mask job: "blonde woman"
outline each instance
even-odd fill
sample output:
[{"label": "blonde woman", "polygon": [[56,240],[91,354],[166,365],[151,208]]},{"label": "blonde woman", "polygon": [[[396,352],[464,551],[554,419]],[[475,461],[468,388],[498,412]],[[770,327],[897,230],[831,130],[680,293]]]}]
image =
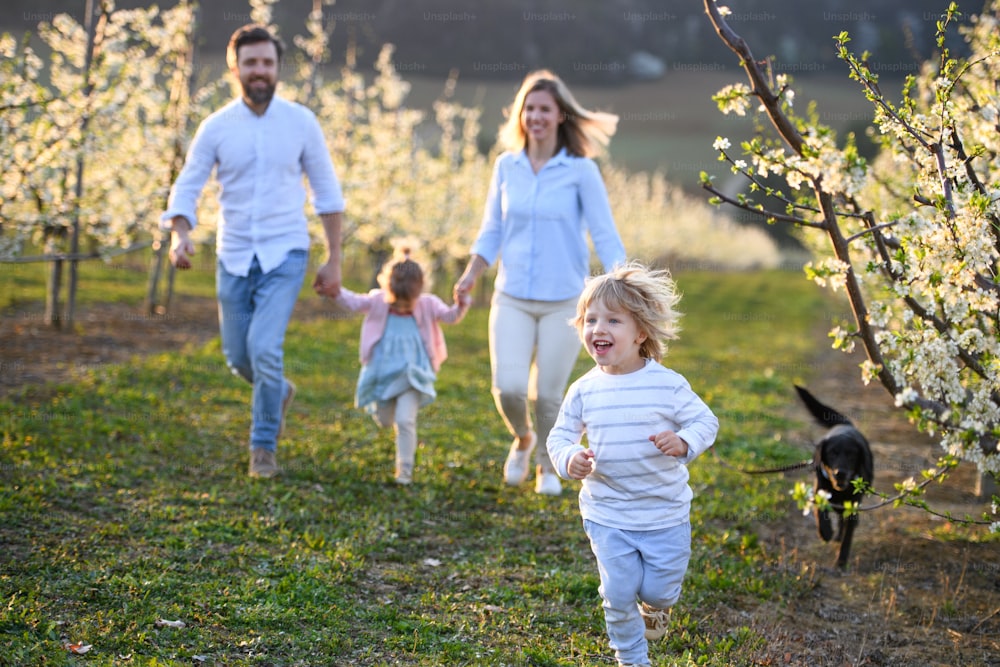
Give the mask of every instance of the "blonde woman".
[{"label": "blonde woman", "polygon": [[466,269],[455,286],[456,300],[467,298],[484,269],[499,262],[489,320],[492,390],[497,408],[513,438],[504,468],[504,481],[517,486],[528,478],[534,453],[536,492],[549,495],[561,494],[561,484],[544,447],[580,349],[580,341],[568,321],[574,316],[577,301],[590,270],[589,236],[605,271],[624,261],[625,251],[613,219],[605,186],[593,157],[607,145],[617,126],[617,116],[587,110],[578,103],[564,83],[549,70],[532,71],[522,83],[499,135],[504,150],[495,163],[482,223]]}]

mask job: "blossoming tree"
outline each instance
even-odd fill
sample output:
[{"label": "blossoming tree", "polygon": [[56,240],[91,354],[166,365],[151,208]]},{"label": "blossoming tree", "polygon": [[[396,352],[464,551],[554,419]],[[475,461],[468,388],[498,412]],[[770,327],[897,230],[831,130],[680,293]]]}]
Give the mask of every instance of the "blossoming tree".
[{"label": "blossoming tree", "polygon": [[[771,74],[767,61],[757,60],[746,43],[726,22],[727,8],[704,0],[706,11],[720,38],[738,56],[749,81],[725,87],[714,98],[723,113],[756,114],[770,123],[741,145],[742,157],[734,156],[730,140],[720,137],[714,143],[721,159],[750,182],[750,194],[728,197],[703,173],[703,187],[714,195],[713,200],[763,215],[771,222],[788,223],[821,233],[803,233],[821,260],[806,265],[806,273],[820,284],[845,291],[854,320],[831,331],[835,346],[847,350],[860,343],[867,357],[862,369],[863,381],[878,380],[922,430],[938,435],[945,454],[935,467],[897,486],[898,495],[884,501],[927,506],[918,496],[925,485],[963,460],[973,462],[983,475],[995,478],[1000,471],[1000,210],[1000,140],[996,81],[1000,79],[1000,0],[995,0],[963,30],[969,46],[968,57],[954,57],[945,46],[945,35],[959,14],[954,2],[936,25],[940,58],[906,80],[901,102],[894,104],[881,92],[878,78],[865,60],[849,52],[846,32],[835,37],[840,56],[874,108],[874,126],[881,150],[871,163],[861,157],[850,136],[841,147],[833,130],[795,113],[789,79]],[[824,503],[798,488],[797,495],[805,506]],[[997,499],[994,495],[992,523],[997,531]],[[769,174],[783,179],[776,187]]]},{"label": "blossoming tree", "polygon": [[[148,307],[160,306],[172,289],[157,221],[197,123],[227,98],[230,79],[224,75],[206,83],[201,75],[214,69],[210,64],[193,65],[198,3],[182,0],[169,9],[117,9],[114,0],[87,0],[95,12],[91,31],[63,13],[37,26],[43,50],[4,34],[0,39],[0,262],[52,261],[52,266],[149,247],[156,248],[148,288]],[[459,105],[451,94],[457,81],[447,81],[432,111],[415,109],[406,102],[410,86],[395,69],[391,44],[382,49],[373,74],[361,72],[352,57],[338,71],[330,65],[329,40],[336,14],[324,10],[334,0],[313,0],[303,35],[292,35],[282,72],[281,94],[313,108],[320,120],[348,202],[344,246],[346,266],[373,276],[382,250],[396,237],[418,238],[434,272],[450,279],[464,262],[478,227],[491,169],[491,158],[479,149],[481,109]],[[761,230],[740,227],[701,200],[669,186],[662,175],[632,174],[613,164],[602,164],[613,210],[631,256],[648,260],[671,256],[707,265],[741,268],[773,267],[780,261],[775,246]],[[210,245],[215,233],[216,184],[212,181],[200,201],[195,239]],[[270,26],[276,0],[250,0],[250,19]],[[52,319],[57,320],[60,280],[49,284]],[[317,220],[312,227],[318,243],[323,234]],[[198,254],[210,261],[211,251]]]}]

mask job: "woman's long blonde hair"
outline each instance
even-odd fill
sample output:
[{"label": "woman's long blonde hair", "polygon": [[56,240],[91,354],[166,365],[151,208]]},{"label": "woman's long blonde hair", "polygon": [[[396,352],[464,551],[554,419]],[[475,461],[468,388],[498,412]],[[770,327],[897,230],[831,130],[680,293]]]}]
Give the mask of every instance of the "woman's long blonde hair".
[{"label": "woman's long blonde hair", "polygon": [[609,143],[617,128],[618,116],[610,113],[590,111],[580,105],[564,82],[551,71],[544,69],[530,72],[525,78],[511,106],[506,109],[507,117],[499,132],[499,143],[505,150],[520,151],[527,146],[527,135],[521,118],[526,96],[533,91],[544,90],[551,93],[564,117],[564,121],[560,123],[557,138],[557,151],[563,147],[571,155],[581,157],[592,157],[600,154]]}]

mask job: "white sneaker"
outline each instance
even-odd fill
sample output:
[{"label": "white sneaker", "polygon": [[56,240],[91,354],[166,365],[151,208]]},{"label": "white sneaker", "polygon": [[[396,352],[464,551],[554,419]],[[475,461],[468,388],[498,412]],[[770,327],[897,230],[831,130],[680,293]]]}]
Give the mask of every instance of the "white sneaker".
[{"label": "white sneaker", "polygon": [[535,489],[536,493],[544,495],[557,496],[561,494],[562,488],[561,482],[558,476],[553,471],[545,472],[539,467],[536,474],[536,482]]},{"label": "white sneaker", "polygon": [[528,447],[522,450],[518,448],[519,441],[516,437],[511,445],[504,467],[504,479],[506,484],[514,486],[518,485],[524,482],[527,477],[530,466],[532,454],[536,444],[537,436],[533,430],[530,434],[530,442]]},{"label": "white sneaker", "polygon": [[409,485],[413,482],[413,465],[406,465],[397,463],[396,467],[394,481],[395,479],[396,484],[404,486]]},{"label": "white sneaker", "polygon": [[640,614],[645,622],[645,638],[648,640],[654,640],[659,639],[666,634],[670,620],[670,608],[662,609],[652,607],[643,602],[638,604]]}]

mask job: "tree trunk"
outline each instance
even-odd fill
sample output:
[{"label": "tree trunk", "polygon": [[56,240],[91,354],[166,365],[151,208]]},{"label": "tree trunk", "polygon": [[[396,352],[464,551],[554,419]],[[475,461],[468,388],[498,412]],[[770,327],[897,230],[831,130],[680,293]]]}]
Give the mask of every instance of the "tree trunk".
[{"label": "tree trunk", "polygon": [[[78,281],[78,266],[79,262],[76,258],[79,252],[80,232],[80,205],[84,192],[84,174],[85,166],[84,151],[87,141],[87,135],[90,117],[88,112],[81,121],[81,134],[83,144],[77,158],[75,192],[76,205],[72,225],[70,247],[71,258],[69,269],[68,292],[66,319],[67,324],[72,327],[75,315],[76,297]],[[85,96],[89,97],[93,89],[90,79],[90,72],[94,55],[96,36],[96,29],[94,0],[87,0],[85,12],[85,28],[87,32],[87,43],[83,73]]]},{"label": "tree trunk", "polygon": [[[62,319],[60,297],[62,278],[62,260],[53,260],[50,265],[47,281],[46,294],[45,323],[59,330],[62,326]],[[47,246],[47,252],[51,251],[52,246],[50,242]]]},{"label": "tree trunk", "polygon": [[[187,126],[187,116],[190,98],[189,93],[193,78],[195,54],[193,37],[198,21],[198,12],[195,8],[187,33],[185,48],[177,53],[177,62],[171,85],[168,113],[173,110],[173,123],[175,132],[172,161],[168,178],[168,186],[174,182],[183,165],[184,159],[184,143],[181,138]],[[154,242],[154,253],[148,283],[146,301],[146,313],[151,314],[168,312],[173,292],[176,269],[165,260],[171,243],[171,232],[163,232],[159,242]],[[160,279],[165,266],[167,269],[166,296],[159,300]],[[166,209],[167,202],[163,202]]]},{"label": "tree trunk", "polygon": [[159,241],[153,243],[153,254],[148,281],[145,305],[146,314],[151,314],[166,312],[166,304],[159,301],[158,294],[160,287],[160,279],[163,269],[170,242],[170,232],[163,232]]}]

